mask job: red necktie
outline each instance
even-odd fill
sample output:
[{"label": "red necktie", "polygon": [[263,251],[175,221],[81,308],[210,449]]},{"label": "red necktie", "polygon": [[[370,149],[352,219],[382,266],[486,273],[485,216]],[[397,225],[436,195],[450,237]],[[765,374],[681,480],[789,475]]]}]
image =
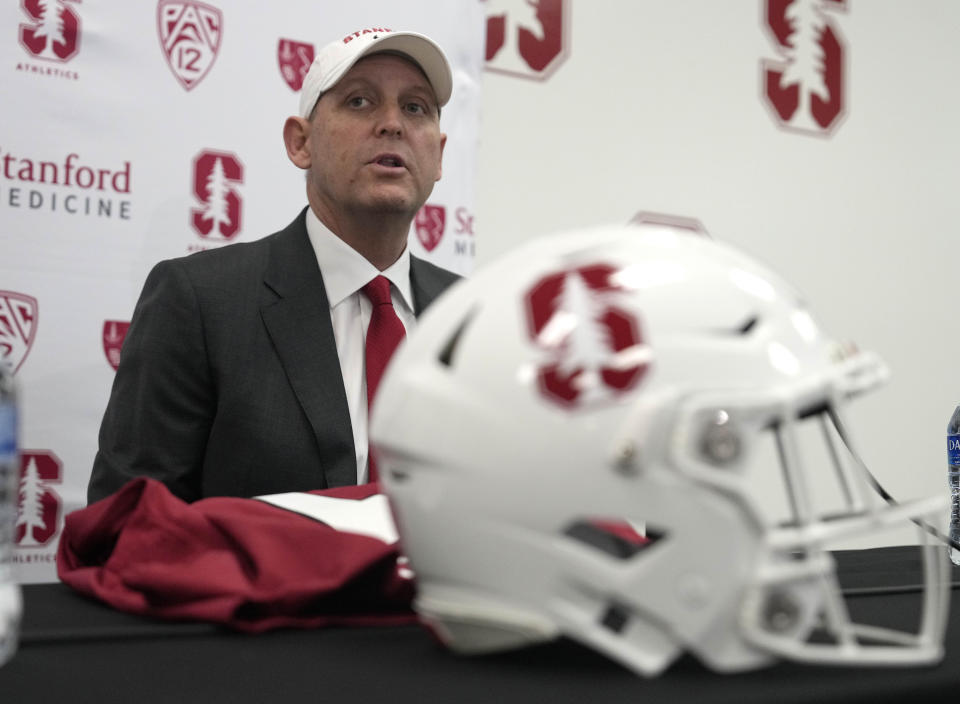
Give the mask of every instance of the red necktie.
[{"label": "red necktie", "polygon": [[[366,336],[366,372],[368,407],[368,415],[372,407],[376,391],[383,373],[393,353],[405,335],[405,329],[393,307],[389,280],[382,276],[378,276],[361,289],[372,304],[372,313]],[[378,477],[375,463],[372,453],[368,453],[368,482],[376,481]]]}]

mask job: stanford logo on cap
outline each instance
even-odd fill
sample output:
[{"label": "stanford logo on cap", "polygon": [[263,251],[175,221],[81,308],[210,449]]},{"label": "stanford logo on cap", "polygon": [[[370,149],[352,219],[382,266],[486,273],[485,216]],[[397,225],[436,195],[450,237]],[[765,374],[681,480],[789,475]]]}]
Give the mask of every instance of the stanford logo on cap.
[{"label": "stanford logo on cap", "polygon": [[611,400],[635,387],[646,373],[650,363],[651,350],[643,343],[639,319],[625,305],[625,289],[617,280],[618,268],[603,262],[552,273],[543,277],[530,288],[524,299],[528,336],[544,354],[538,373],[539,390],[549,401],[565,407],[588,407]]},{"label": "stanford logo on cap", "polygon": [[241,229],[242,200],[236,186],[243,183],[243,165],[233,153],[208,150],[200,153],[194,158],[193,181],[193,193],[202,206],[191,211],[191,226],[203,238],[229,240],[235,237]]},{"label": "stanford logo on cap", "polygon": [[567,57],[567,6],[570,0],[486,0],[486,70],[538,80],[546,80]]},{"label": "stanford logo on cap", "polygon": [[291,89],[296,92],[301,90],[303,80],[313,61],[315,52],[313,45],[288,39],[281,38],[278,43],[278,62],[280,71],[284,80]]},{"label": "stanford logo on cap", "polygon": [[351,34],[344,37],[342,41],[345,45],[357,38],[367,35],[371,35],[371,38],[376,39],[377,35],[390,33],[394,30],[388,28],[384,28],[366,28],[356,31]]},{"label": "stanford logo on cap", "polygon": [[762,60],[763,96],[775,119],[784,129],[818,135],[829,134],[839,123],[845,112],[844,59],[845,48],[836,21],[836,13],[846,11],[846,0],[766,0],[764,4],[764,25],[780,58]]},{"label": "stanford logo on cap", "polygon": [[426,251],[430,252],[439,244],[445,232],[446,210],[443,206],[426,204],[417,212],[414,222],[416,232],[419,241]]},{"label": "stanford logo on cap", "polygon": [[130,325],[129,321],[106,320],[103,325],[102,336],[103,348],[108,362],[113,369],[117,370],[119,364],[122,345]]},{"label": "stanford logo on cap", "polygon": [[182,86],[187,90],[193,89],[206,75],[212,66],[220,47],[222,31],[222,12],[217,8],[201,2],[170,0],[159,0],[157,8],[157,20],[160,43],[169,67]]},{"label": "stanford logo on cap", "polygon": [[33,344],[36,332],[38,312],[38,304],[36,299],[28,295],[12,291],[0,291],[0,356],[7,358],[12,365],[15,373],[24,362]]},{"label": "stanford logo on cap", "polygon": [[19,42],[36,58],[62,62],[68,62],[78,53],[81,33],[81,25],[76,6],[79,0],[21,0],[21,7],[32,23],[19,25]]},{"label": "stanford logo on cap", "polygon": [[61,513],[61,499],[51,486],[62,482],[62,463],[54,453],[48,450],[22,450],[21,455],[21,464],[15,539],[16,547],[25,548],[42,546],[49,543],[58,532]]}]

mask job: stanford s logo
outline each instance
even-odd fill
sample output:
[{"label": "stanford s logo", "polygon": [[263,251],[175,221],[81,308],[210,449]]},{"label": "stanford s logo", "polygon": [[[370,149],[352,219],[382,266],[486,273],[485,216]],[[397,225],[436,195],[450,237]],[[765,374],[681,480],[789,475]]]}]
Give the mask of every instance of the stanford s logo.
[{"label": "stanford s logo", "polygon": [[191,211],[191,226],[203,238],[227,240],[233,239],[241,229],[242,211],[242,200],[236,186],[243,183],[243,165],[233,153],[206,150],[197,155],[194,160],[193,179],[193,193],[202,206]]},{"label": "stanford s logo", "polygon": [[15,537],[16,547],[25,548],[48,545],[58,531],[62,512],[62,505],[60,497],[51,485],[62,483],[62,463],[51,450],[23,450],[21,454],[21,470],[18,497],[18,508]]},{"label": "stanford s logo", "polygon": [[570,0],[485,0],[487,22],[486,33],[486,70],[536,80],[546,80],[567,57],[567,6]]},{"label": "stanford s logo", "polygon": [[643,342],[639,320],[626,303],[626,290],[618,280],[620,269],[607,264],[599,263],[553,273],[543,277],[530,288],[524,299],[528,336],[542,352],[538,375],[539,391],[551,402],[569,408],[583,408],[605,403],[633,389],[641,380],[650,366],[651,350]]},{"label": "stanford s logo", "polygon": [[81,33],[80,19],[76,12],[76,3],[80,0],[21,0],[21,7],[32,22],[28,24],[20,24],[19,29],[19,40],[22,46],[36,58],[62,62],[68,62],[78,53]]},{"label": "stanford s logo", "polygon": [[218,8],[200,2],[171,0],[159,0],[157,8],[158,33],[162,50],[171,70],[184,89],[191,90],[206,76],[212,66],[220,47],[223,21],[221,12]]},{"label": "stanford s logo", "polygon": [[762,60],[763,97],[778,123],[785,129],[809,134],[828,135],[839,123],[845,112],[844,61],[845,47],[836,24],[836,13],[846,11],[846,0],[764,0],[764,26],[773,40],[779,58]]}]

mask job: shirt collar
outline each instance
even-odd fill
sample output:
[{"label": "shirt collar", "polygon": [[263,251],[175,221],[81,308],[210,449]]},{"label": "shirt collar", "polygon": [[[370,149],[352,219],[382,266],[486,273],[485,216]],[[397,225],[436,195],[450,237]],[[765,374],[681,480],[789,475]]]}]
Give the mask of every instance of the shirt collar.
[{"label": "shirt collar", "polygon": [[360,254],[341,239],[322,223],[309,207],[306,214],[306,229],[322,273],[326,293],[331,309],[356,292],[378,275],[382,275],[389,279],[409,310],[413,312],[412,291],[410,280],[410,259],[409,248],[405,247],[397,261],[385,270],[381,272]]}]

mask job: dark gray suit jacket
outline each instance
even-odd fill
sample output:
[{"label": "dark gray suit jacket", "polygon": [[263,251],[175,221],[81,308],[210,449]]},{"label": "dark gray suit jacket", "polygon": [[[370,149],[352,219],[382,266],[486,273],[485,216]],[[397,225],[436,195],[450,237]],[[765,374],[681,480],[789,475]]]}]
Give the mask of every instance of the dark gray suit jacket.
[{"label": "dark gray suit jacket", "polygon": [[[91,502],[107,496],[138,475],[156,478],[187,501],[215,495],[246,496],[356,484],[356,463],[351,424],[322,276],[305,228],[305,209],[287,228],[262,239],[161,262],[149,274],[133,315],[102,426],[87,497]],[[458,276],[412,256],[411,279],[415,310],[418,315]]]}]

